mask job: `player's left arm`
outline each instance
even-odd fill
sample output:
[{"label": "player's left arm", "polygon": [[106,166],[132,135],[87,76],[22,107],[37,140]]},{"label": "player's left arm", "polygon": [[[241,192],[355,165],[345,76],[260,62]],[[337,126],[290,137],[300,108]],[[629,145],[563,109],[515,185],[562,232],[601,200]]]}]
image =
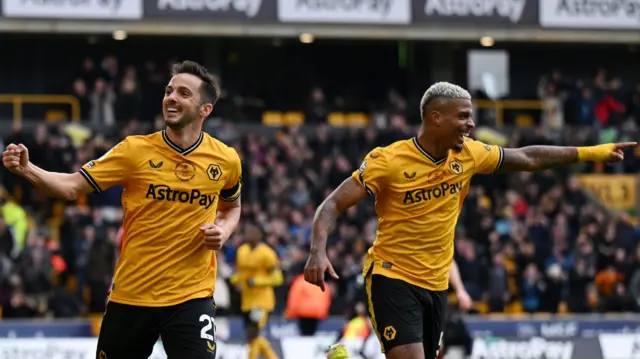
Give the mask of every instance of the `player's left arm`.
[{"label": "player's left arm", "polygon": [[217,209],[217,215],[215,224],[225,229],[228,234],[231,234],[235,229],[239,221],[241,214],[241,201],[242,179],[242,171],[241,162],[237,153],[235,150],[233,150],[234,160],[229,173],[226,185],[221,191]]},{"label": "player's left arm", "polygon": [[457,264],[454,259],[452,263],[450,270],[449,276],[449,280],[452,285],[453,286],[455,291],[460,291],[458,290],[466,291],[463,283],[461,277]]},{"label": "player's left arm", "polygon": [[617,162],[624,159],[623,149],[637,147],[637,142],[613,143],[594,146],[579,147],[557,146],[530,146],[519,148],[503,148],[496,146],[487,145],[477,141],[470,141],[468,145],[476,160],[476,173],[490,173],[496,171],[504,172],[525,171],[529,172],[542,170],[579,162]]},{"label": "player's left arm", "polygon": [[530,146],[514,149],[504,149],[504,160],[500,171],[537,171],[578,162],[616,162],[624,160],[623,150],[627,148],[632,148],[637,146],[637,142],[628,142],[626,143],[612,143],[595,146],[581,147],[545,146]]},{"label": "player's left arm", "polygon": [[474,304],[468,293],[461,278],[460,272],[457,264],[454,260],[450,269],[449,278],[450,282],[454,288],[458,302],[462,310],[467,310]]}]

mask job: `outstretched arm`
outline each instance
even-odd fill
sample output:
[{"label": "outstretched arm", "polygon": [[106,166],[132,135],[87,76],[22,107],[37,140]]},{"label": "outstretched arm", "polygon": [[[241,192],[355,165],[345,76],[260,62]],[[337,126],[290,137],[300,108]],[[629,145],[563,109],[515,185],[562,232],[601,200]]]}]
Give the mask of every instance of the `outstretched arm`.
[{"label": "outstretched arm", "polygon": [[70,174],[64,173],[59,173],[46,171],[30,162],[29,159],[28,149],[23,145],[10,144],[2,155],[3,165],[13,173],[23,177],[36,187],[47,195],[53,197],[68,201],[74,200],[80,195],[91,192],[97,184],[93,186],[89,183],[94,179],[84,173],[78,172]]},{"label": "outstretched arm", "polygon": [[622,150],[626,148],[637,147],[637,142],[627,142],[629,143],[609,144],[587,147],[538,146],[530,146],[514,149],[504,149],[504,157],[502,165],[499,170],[502,172],[523,171],[537,171],[578,162],[617,162],[623,160],[624,156]]}]

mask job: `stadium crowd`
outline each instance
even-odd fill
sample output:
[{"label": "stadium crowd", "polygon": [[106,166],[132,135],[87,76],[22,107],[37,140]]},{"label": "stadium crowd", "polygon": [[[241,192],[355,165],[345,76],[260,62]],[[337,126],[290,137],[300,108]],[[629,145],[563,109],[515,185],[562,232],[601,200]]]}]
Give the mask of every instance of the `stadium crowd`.
[{"label": "stadium crowd", "polygon": [[[628,214],[613,215],[593,201],[580,188],[574,173],[595,171],[591,165],[577,165],[556,171],[476,176],[459,221],[455,255],[464,283],[479,312],[614,312],[637,311],[640,294],[640,249],[637,232]],[[357,168],[367,150],[415,135],[416,123],[410,120],[416,112],[398,92],[390,91],[384,113],[387,127],[335,129],[323,124],[332,106],[320,88],[314,88],[304,110],[306,117],[316,124],[310,131],[296,127],[281,128],[276,132],[248,133],[230,121],[223,121],[211,131],[212,135],[235,147],[244,162],[243,216],[240,226],[218,254],[219,266],[215,298],[222,314],[238,314],[238,295],[229,281],[234,269],[236,250],[246,238],[245,226],[252,223],[262,228],[264,240],[278,252],[285,275],[285,286],[277,289],[277,312],[283,313],[288,286],[301,271],[306,260],[313,214],[319,202]],[[44,317],[70,317],[102,312],[119,249],[120,203],[121,188],[112,188],[99,196],[91,194],[71,204],[50,200],[23,181],[3,170],[0,230],[0,302],[3,318]],[[17,125],[3,143],[26,143],[33,162],[49,171],[76,172],[82,164],[100,156],[126,135],[147,133],[163,128],[162,118],[145,111],[158,108],[165,79],[151,64],[139,70],[131,66],[120,72],[116,58],[107,57],[99,70],[91,59],[85,61],[80,75],[73,79],[72,93],[80,98],[85,127],[63,123],[42,124],[30,132]],[[637,129],[640,118],[640,88],[622,92],[619,80],[609,81],[602,71],[591,81],[569,81],[556,72],[540,81],[539,98],[560,102],[565,124],[588,126],[580,129],[549,130],[542,126],[533,131],[514,131],[506,138],[509,146],[540,144],[577,145],[624,139]],[[332,296],[331,313],[342,314],[362,297],[361,259],[375,238],[376,222],[371,201],[350,209],[340,219],[336,232],[330,237],[328,255],[341,279],[330,283]],[[640,167],[639,158],[630,154],[622,165],[604,168],[605,172],[636,173]],[[230,120],[234,101],[223,91],[219,115]]]}]

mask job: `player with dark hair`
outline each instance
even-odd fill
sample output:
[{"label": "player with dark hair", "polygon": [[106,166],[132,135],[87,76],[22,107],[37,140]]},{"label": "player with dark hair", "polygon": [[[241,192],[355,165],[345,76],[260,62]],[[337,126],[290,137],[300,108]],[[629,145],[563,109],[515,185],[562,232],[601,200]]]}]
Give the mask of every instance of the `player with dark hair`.
[{"label": "player with dark hair", "polygon": [[396,142],[389,146],[372,150],[359,168],[332,193],[318,208],[314,220],[310,255],[305,268],[305,280],[324,288],[326,271],[334,278],[338,278],[326,254],[327,236],[334,230],[338,214],[369,196],[375,196],[375,206],[379,221],[376,240],[366,257],[363,272],[368,299],[368,310],[370,319],[388,359],[436,359],[441,344],[445,305],[454,250],[454,229],[473,174],[489,174],[496,171],[536,171],[583,161],[614,162],[623,160],[623,149],[635,147],[636,143],[609,144],[587,147],[533,146],[509,149],[482,143],[468,137],[474,127],[471,96],[465,89],[449,83],[441,82],[431,86],[423,96],[420,107],[422,122],[418,135],[410,139]]},{"label": "player with dark hair", "polygon": [[215,250],[219,250],[235,228],[240,217],[241,163],[236,151],[202,131],[203,122],[211,113],[220,92],[212,77],[203,66],[189,60],[173,66],[172,76],[166,88],[162,108],[166,126],[165,130],[144,136],[129,136],[100,158],[84,165],[79,172],[71,174],[48,172],[29,162],[28,149],[22,144],[10,144],[3,154],[3,163],[10,171],[27,179],[36,187],[51,196],[70,201],[87,192],[99,193],[115,185],[123,186],[122,205],[124,213],[122,247],[101,328],[96,355],[98,359],[117,358],[146,359],[151,355],[153,347],[160,335],[169,358],[216,358],[214,288],[217,268]]}]

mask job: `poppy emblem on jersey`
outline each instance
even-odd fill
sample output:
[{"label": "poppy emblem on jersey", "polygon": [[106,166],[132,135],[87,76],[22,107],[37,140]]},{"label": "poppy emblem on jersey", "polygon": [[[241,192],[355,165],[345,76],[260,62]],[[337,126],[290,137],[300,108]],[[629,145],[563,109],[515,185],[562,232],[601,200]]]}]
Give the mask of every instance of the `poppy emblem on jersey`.
[{"label": "poppy emblem on jersey", "polygon": [[389,326],[385,327],[383,334],[386,340],[390,341],[395,339],[396,333],[396,331],[394,327],[392,326]]},{"label": "poppy emblem on jersey", "polygon": [[106,354],[102,349],[99,354],[99,359],[107,359],[107,355]]},{"label": "poppy emblem on jersey", "polygon": [[407,173],[409,172],[404,171],[404,175],[407,180],[410,181],[414,180],[416,176],[416,172],[414,172],[411,174]]},{"label": "poppy emblem on jersey", "polygon": [[177,164],[174,170],[175,176],[180,180],[184,182],[188,182],[194,178],[196,173],[196,169],[195,165],[191,162],[187,161],[184,161]]},{"label": "poppy emblem on jersey", "polygon": [[435,183],[440,182],[443,180],[445,173],[444,171],[436,170],[434,171],[429,173],[428,176],[428,183]]},{"label": "poppy emblem on jersey", "polygon": [[461,164],[455,160],[449,163],[449,168],[451,171],[453,173],[457,175],[461,174],[463,172],[463,168]]},{"label": "poppy emblem on jersey", "polygon": [[221,177],[222,175],[222,171],[219,165],[215,164],[210,164],[207,170],[207,174],[210,180],[214,181],[218,181]]},{"label": "poppy emblem on jersey", "polygon": [[155,163],[151,160],[149,160],[149,166],[150,166],[152,171],[159,171],[160,169],[163,165],[163,161],[158,162],[157,164]]}]

